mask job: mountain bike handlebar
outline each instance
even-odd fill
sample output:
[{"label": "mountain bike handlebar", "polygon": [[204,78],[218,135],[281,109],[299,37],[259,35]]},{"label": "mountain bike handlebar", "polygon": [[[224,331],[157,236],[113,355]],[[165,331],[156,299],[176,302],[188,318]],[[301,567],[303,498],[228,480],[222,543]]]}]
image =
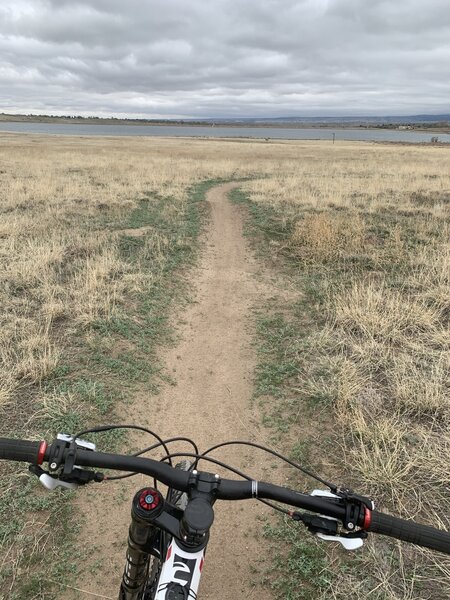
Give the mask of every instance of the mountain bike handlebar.
[{"label": "mountain bike handlebar", "polygon": [[444,553],[450,555],[450,533],[446,531],[438,529],[411,521],[402,519],[373,510],[371,517],[371,524],[365,529],[369,532],[377,533]]},{"label": "mountain bike handlebar", "polygon": [[[269,483],[248,480],[242,481],[219,478],[215,498],[225,500],[240,500],[253,498],[273,500],[340,521],[346,529],[351,530],[356,526],[362,530],[388,536],[450,555],[450,533],[446,531],[388,515],[372,509],[363,503],[359,505],[353,513],[355,522],[349,524],[348,509],[357,496],[331,498],[312,496]],[[76,465],[81,466],[139,473],[153,477],[165,485],[183,492],[188,492],[191,473],[176,469],[168,464],[148,458],[120,455],[98,452],[77,447],[76,452]],[[27,462],[37,466],[54,459],[56,444],[48,446],[46,442],[34,442],[22,440],[0,438],[0,459]],[[74,460],[73,451],[65,449],[58,458],[59,464],[63,466],[70,455]]]},{"label": "mountain bike handlebar", "polygon": [[39,452],[42,442],[35,442],[24,440],[0,438],[0,459],[27,462],[33,464],[41,464],[39,456]]},{"label": "mountain bike handlebar", "polygon": [[[268,483],[258,482],[255,489],[255,482],[221,479],[218,488],[216,498],[224,500],[243,500],[257,497],[278,501],[293,506],[317,512],[321,511],[328,516],[342,520],[346,509],[324,500]],[[168,464],[148,458],[120,455],[85,450],[78,448],[76,454],[76,465],[82,466],[139,473],[153,477],[165,485],[183,492],[188,492],[189,473],[172,467]],[[52,446],[47,446],[46,442],[37,442],[0,438],[0,459],[27,462],[40,465],[48,460],[52,454]],[[63,465],[70,450],[65,450],[61,461]]]}]

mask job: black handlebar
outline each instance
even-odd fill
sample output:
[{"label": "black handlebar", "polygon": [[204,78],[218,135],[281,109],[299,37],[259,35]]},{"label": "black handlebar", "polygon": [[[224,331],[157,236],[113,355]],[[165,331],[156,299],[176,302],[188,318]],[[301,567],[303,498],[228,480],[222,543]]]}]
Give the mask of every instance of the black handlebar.
[{"label": "black handlebar", "polygon": [[[216,495],[217,499],[228,500],[242,500],[254,497],[278,501],[299,508],[315,511],[340,520],[344,519],[345,509],[337,504],[269,483],[257,482],[257,492],[252,485],[252,481],[241,481],[221,479]],[[183,492],[189,491],[188,483],[191,473],[176,469],[165,463],[148,458],[118,455],[78,449],[76,457],[76,465],[96,468],[118,470],[144,474],[155,478],[162,483]],[[51,451],[51,447],[46,451],[44,460],[47,460]]]},{"label": "black handlebar", "polygon": [[[326,498],[307,495],[269,483],[261,482],[220,479],[216,498],[226,500],[237,500],[253,498],[268,499],[337,519],[344,523],[346,516],[346,506],[343,499]],[[189,488],[190,473],[176,469],[165,463],[148,458],[118,455],[76,448],[76,462],[78,466],[134,472],[154,477],[167,486],[186,492]],[[450,533],[427,526],[366,509],[362,511],[356,524],[367,531],[377,533],[432,549],[450,555]],[[45,442],[37,442],[0,438],[0,459],[28,462],[35,465],[51,459],[53,446],[47,446]],[[63,463],[70,450],[64,450],[61,463]]]},{"label": "black handlebar", "polygon": [[446,531],[436,529],[428,526],[405,520],[376,511],[372,511],[371,516],[371,522],[366,531],[377,533],[395,538],[400,540],[445,553],[450,555],[450,533]]},{"label": "black handlebar", "polygon": [[38,455],[41,444],[40,442],[35,442],[23,440],[0,438],[0,459],[28,462],[34,464],[38,464]]}]

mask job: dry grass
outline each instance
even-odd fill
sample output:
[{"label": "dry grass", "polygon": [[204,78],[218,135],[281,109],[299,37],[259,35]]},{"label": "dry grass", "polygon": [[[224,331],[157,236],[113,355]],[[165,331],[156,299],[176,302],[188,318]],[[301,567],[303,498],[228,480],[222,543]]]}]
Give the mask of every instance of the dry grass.
[{"label": "dry grass", "polygon": [[324,213],[317,214],[306,214],[302,220],[295,223],[290,242],[291,252],[297,255],[302,262],[328,262],[347,255],[364,251],[366,226],[364,220],[357,214],[352,220],[351,227],[348,226],[348,219],[342,214],[332,215]]},{"label": "dry grass", "polygon": [[[87,423],[101,416],[95,413],[95,399],[102,396],[103,388],[93,392],[92,402],[87,398],[89,390],[78,391],[72,386],[83,377],[88,384],[105,381],[107,395],[108,374],[104,375],[105,367],[86,363],[84,353],[100,347],[102,356],[114,358],[111,336],[99,334],[92,326],[128,315],[136,293],[150,288],[161,280],[172,246],[181,248],[190,242],[180,223],[185,223],[189,187],[207,179],[242,177],[276,168],[264,143],[255,144],[185,140],[78,138],[20,136],[0,135],[0,394],[1,435],[40,438],[39,428],[76,427],[82,414]],[[26,492],[13,465],[1,464],[2,498],[0,502],[0,538],[4,559],[0,572],[0,596],[13,590],[20,598],[33,598],[33,569],[37,569],[35,548],[40,548],[42,539],[50,554],[60,529],[70,522],[66,514],[53,533],[57,511],[64,505],[56,500],[48,507],[53,521],[35,529],[25,523],[31,518],[23,496]],[[130,221],[142,198],[158,207],[154,225],[146,225],[139,233]],[[122,244],[140,235],[133,260],[128,260]],[[37,518],[54,497],[41,497],[36,491]],[[114,387],[114,395],[119,395],[131,383],[122,375],[121,386]],[[63,370],[69,364],[76,367],[66,381]],[[178,237],[167,234],[164,224],[169,224],[171,231],[180,230]],[[137,349],[129,342],[131,360],[136,360]],[[70,386],[64,392],[53,389],[63,384]],[[46,567],[39,565],[42,578]],[[22,585],[31,589],[23,593]]]},{"label": "dry grass", "polygon": [[[265,170],[265,150],[263,144],[145,139],[81,139],[3,135],[0,140],[0,302],[3,309],[0,319],[0,403],[11,401],[15,390],[29,384],[39,384],[57,365],[64,346],[63,340],[80,328],[88,328],[95,320],[111,318],[120,306],[126,294],[150,283],[158,274],[158,266],[150,273],[132,269],[119,253],[120,232],[115,229],[115,224],[126,219],[140,197],[175,198],[176,202],[166,206],[175,223],[182,213],[188,187],[204,179],[240,177]],[[163,233],[156,229],[146,231],[144,252],[155,254],[168,243]]]},{"label": "dry grass", "polygon": [[[360,146],[348,144],[334,147],[305,146],[296,166],[285,164],[276,176],[245,184],[252,201],[273,208],[286,235],[273,249],[295,260],[301,272],[308,274],[327,295],[321,309],[328,315],[327,344],[322,356],[313,355],[312,359],[327,362],[336,378],[328,384],[328,397],[333,396],[335,413],[341,432],[338,438],[354,485],[377,498],[384,509],[450,529],[450,460],[450,259],[449,255],[450,193],[449,148]],[[373,598],[400,598],[445,597],[446,582],[441,577],[432,592],[428,587],[421,596],[420,568],[429,563],[420,554],[415,560],[406,549],[400,569],[380,570],[380,551],[374,552],[368,568],[378,584],[370,593]],[[448,573],[448,564],[435,554],[434,559],[442,573]],[[354,585],[351,598],[368,597],[365,586],[359,593]]]},{"label": "dry grass", "polygon": [[[2,434],[9,435],[16,424],[31,430],[40,411],[51,417],[68,408],[57,404],[62,400],[46,394],[42,384],[53,372],[74,336],[89,339],[91,325],[99,319],[108,320],[120,310],[127,296],[158,279],[168,239],[156,228],[146,229],[144,251],[155,257],[151,273],[128,263],[120,252],[120,222],[124,223],[141,196],[157,201],[169,197],[165,216],[176,222],[183,212],[189,186],[206,179],[260,176],[244,185],[254,202],[274,207],[286,236],[271,247],[274,252],[288,253],[306,273],[319,273],[327,293],[324,309],[329,316],[323,360],[332,362],[337,377],[328,385],[335,395],[335,410],[342,431],[341,444],[358,488],[382,498],[385,507],[400,513],[426,516],[449,528],[449,451],[450,447],[449,388],[450,245],[449,241],[450,191],[447,148],[387,146],[350,143],[298,142],[267,143],[240,141],[38,137],[6,135],[0,136],[0,359],[0,405],[5,416]],[[397,569],[380,570],[380,550],[374,550],[371,568],[380,585],[371,598],[415,598],[415,569],[409,556]],[[30,415],[20,399],[30,391],[40,398]],[[355,585],[354,598],[367,597]],[[448,564],[440,561],[437,567],[448,574]],[[414,578],[404,576],[406,562]]]}]

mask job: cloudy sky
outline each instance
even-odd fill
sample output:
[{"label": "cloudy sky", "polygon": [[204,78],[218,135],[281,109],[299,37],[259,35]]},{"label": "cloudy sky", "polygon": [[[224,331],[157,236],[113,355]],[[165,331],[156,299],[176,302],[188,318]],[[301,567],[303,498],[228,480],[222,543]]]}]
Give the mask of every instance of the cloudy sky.
[{"label": "cloudy sky", "polygon": [[166,117],[286,116],[443,113],[450,113],[450,0],[0,0],[0,112]]}]

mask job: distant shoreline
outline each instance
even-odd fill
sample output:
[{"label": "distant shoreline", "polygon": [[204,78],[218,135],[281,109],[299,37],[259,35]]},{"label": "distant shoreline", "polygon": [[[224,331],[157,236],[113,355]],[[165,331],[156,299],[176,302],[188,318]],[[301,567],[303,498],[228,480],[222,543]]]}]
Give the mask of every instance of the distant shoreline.
[{"label": "distant shoreline", "polygon": [[62,116],[6,114],[2,113],[0,117],[0,122],[58,123],[78,125],[82,124],[91,125],[118,125],[154,127],[165,126],[188,127],[234,127],[239,128],[243,127],[256,129],[276,127],[282,129],[317,129],[338,130],[356,129],[379,130],[404,130],[428,133],[450,133],[450,124],[440,125],[432,122],[426,123],[413,123],[406,125],[403,121],[398,123],[366,123],[362,121],[348,122],[340,121],[332,122],[310,121],[312,122],[285,121],[269,120],[261,122],[230,120],[221,120],[216,122],[207,119],[195,121],[173,120],[123,119],[116,118],[84,117],[66,117]]}]

